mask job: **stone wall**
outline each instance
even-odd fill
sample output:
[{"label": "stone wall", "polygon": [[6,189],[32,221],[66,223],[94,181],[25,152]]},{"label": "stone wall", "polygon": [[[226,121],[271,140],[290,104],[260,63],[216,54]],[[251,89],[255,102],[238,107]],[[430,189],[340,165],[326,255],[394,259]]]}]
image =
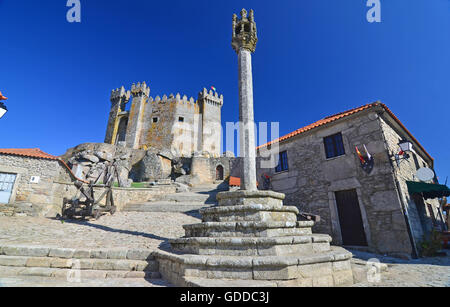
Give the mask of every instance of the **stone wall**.
[{"label": "stone wall", "polygon": [[[417,248],[420,249],[420,244],[433,227],[432,222],[432,214],[438,222],[443,223],[440,205],[437,199],[424,200],[421,196],[411,196],[408,191],[406,181],[419,181],[416,175],[418,169],[425,167],[433,169],[433,160],[429,157],[413,142],[413,151],[410,155],[410,158],[406,160],[401,160],[398,165],[393,156],[399,152],[399,141],[406,140],[412,141],[408,135],[395,123],[387,116],[380,116],[380,122],[386,142],[388,151],[391,155],[392,163],[396,181],[398,185],[398,190],[401,197],[401,201],[407,214],[412,235],[414,239]],[[432,211],[429,210],[428,204],[432,205]]]},{"label": "stone wall", "polygon": [[[158,200],[161,195],[176,193],[176,185],[159,185],[154,187],[148,188],[113,188],[113,196],[115,205],[118,211],[122,211],[125,205],[131,203],[140,203]],[[58,209],[60,210],[62,205],[62,201],[64,197],[69,198],[73,198],[77,194],[77,190],[73,183],[65,182],[54,182],[57,187],[54,197],[60,201]],[[93,190],[97,198],[105,190],[102,188],[97,188]],[[103,205],[105,204],[105,198],[99,203]]]},{"label": "stone wall", "polygon": [[[281,173],[275,173],[275,168],[261,168],[258,162],[258,179],[264,172],[272,177],[273,190],[286,194],[285,205],[297,206],[301,211],[320,215],[321,220],[315,227],[315,232],[330,234],[333,238],[333,244],[342,244],[342,239],[335,197],[335,192],[354,189],[357,191],[364,229],[369,248],[374,252],[397,254],[411,254],[412,250],[407,228],[400,201],[395,188],[395,181],[384,138],[377,109],[372,109],[348,117],[342,121],[309,131],[280,144],[279,152],[287,150],[288,156],[289,170]],[[324,146],[324,137],[341,132],[346,154],[335,158],[327,159]],[[360,163],[355,151],[355,146],[361,148],[364,144],[375,159],[375,165],[372,173],[368,174],[360,167]]]}]

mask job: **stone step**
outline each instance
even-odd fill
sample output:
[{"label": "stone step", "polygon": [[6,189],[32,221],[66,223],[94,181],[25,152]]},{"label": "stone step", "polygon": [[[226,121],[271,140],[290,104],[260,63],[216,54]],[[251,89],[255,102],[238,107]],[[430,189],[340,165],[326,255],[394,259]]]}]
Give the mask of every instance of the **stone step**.
[{"label": "stone step", "polygon": [[245,280],[237,279],[231,280],[213,279],[190,277],[185,277],[184,282],[186,287],[224,288],[229,288],[227,287],[236,288],[255,288],[278,287],[278,283],[274,281],[252,280]]},{"label": "stone step", "polygon": [[330,251],[330,243],[332,240],[331,236],[318,234],[316,235],[306,235],[291,237],[292,236],[278,237],[246,237],[240,238],[236,237],[220,238],[207,237],[191,238],[183,238],[170,240],[171,247],[176,251],[189,254],[210,255],[239,256],[267,256],[300,255],[308,255],[316,253],[326,252]]},{"label": "stone step", "polygon": [[333,250],[315,255],[267,256],[241,256],[237,257],[229,256],[211,256],[186,254],[182,255],[163,251],[155,251],[155,256],[158,260],[162,277],[173,284],[186,286],[184,278],[188,278],[240,280],[246,280],[251,281],[256,280],[275,281],[281,285],[290,286],[341,286],[353,284],[353,275],[350,261],[352,254],[340,248],[333,248]]},{"label": "stone step", "polygon": [[170,287],[171,285],[163,280],[158,278],[154,279],[150,277],[142,278],[135,278],[131,277],[127,278],[115,278],[110,275],[103,279],[103,273],[101,278],[79,278],[69,276],[69,278],[65,277],[61,278],[52,277],[15,275],[5,276],[4,277],[0,276],[0,283],[1,287],[28,288],[32,287],[47,288],[92,288],[96,287],[107,288],[130,287]]},{"label": "stone step", "polygon": [[181,193],[171,194],[165,195],[160,197],[159,201],[176,202],[181,203],[198,202],[202,203],[215,204],[216,202],[215,196],[216,195],[196,193],[189,192],[185,193]]},{"label": "stone step", "polygon": [[203,222],[241,222],[245,221],[256,222],[275,222],[279,221],[290,222],[296,222],[299,211],[296,207],[283,206],[281,207],[273,205],[251,204],[252,205],[230,206],[218,206],[211,208],[207,208],[200,210]]},{"label": "stone step", "polygon": [[240,222],[207,222],[189,225],[184,225],[183,228],[185,229],[186,237],[270,237],[293,236],[303,235],[312,233],[311,229],[314,225],[314,222],[310,221],[290,221],[286,222],[282,221],[256,222],[252,221],[244,221]]},{"label": "stone step", "polygon": [[162,275],[158,272],[140,271],[128,271],[106,270],[80,270],[56,268],[36,267],[24,267],[0,266],[0,277],[30,276],[39,277],[46,277],[58,279],[74,280],[74,282],[78,279],[116,279],[120,278],[141,279],[141,278],[148,279],[160,279]]},{"label": "stone step", "polygon": [[38,246],[0,244],[0,255],[9,256],[40,257],[52,257],[68,259],[115,259],[126,260],[124,259],[133,260],[154,260],[153,254],[153,250],[145,249],[125,249],[121,248],[101,249],[67,248]]},{"label": "stone step", "polygon": [[6,256],[2,255],[0,258],[0,266],[18,267],[37,268],[51,268],[62,269],[85,270],[95,270],[118,271],[130,271],[153,272],[158,272],[158,263],[154,260],[139,260],[117,259],[74,259],[51,257],[41,257],[19,256]]},{"label": "stone step", "polygon": [[201,209],[208,208],[214,205],[212,204],[206,204],[199,202],[185,202],[181,203],[177,202],[159,201],[155,202],[144,203],[134,204],[129,204],[124,207],[122,211],[131,212],[177,212],[184,213],[194,211],[198,211]]}]

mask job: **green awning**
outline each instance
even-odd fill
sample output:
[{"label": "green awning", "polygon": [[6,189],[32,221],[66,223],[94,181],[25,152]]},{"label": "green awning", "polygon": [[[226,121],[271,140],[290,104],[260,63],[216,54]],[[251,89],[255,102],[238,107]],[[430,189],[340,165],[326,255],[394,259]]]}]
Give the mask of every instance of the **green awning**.
[{"label": "green awning", "polygon": [[418,182],[406,181],[408,188],[410,194],[422,194],[425,199],[429,199],[446,197],[450,196],[450,190],[446,185],[432,184],[422,182]]}]

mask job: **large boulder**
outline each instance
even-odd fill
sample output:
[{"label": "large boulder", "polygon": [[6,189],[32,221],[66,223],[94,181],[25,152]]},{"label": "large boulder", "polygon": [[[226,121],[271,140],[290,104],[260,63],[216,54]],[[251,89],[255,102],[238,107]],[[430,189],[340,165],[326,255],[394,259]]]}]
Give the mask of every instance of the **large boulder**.
[{"label": "large boulder", "polygon": [[134,165],[132,171],[132,176],[135,181],[146,182],[155,181],[159,179],[164,179],[169,178],[172,172],[172,161],[158,154],[150,152],[147,152],[141,161]]}]

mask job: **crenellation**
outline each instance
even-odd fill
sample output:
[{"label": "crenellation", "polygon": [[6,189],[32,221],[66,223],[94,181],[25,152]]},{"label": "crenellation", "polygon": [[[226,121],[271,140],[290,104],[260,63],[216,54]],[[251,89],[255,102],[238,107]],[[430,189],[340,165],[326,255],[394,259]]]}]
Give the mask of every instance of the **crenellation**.
[{"label": "crenellation", "polygon": [[139,82],[138,81],[137,85],[133,83],[131,90],[131,94],[132,93],[134,97],[139,96],[146,96],[148,97],[150,93],[150,87],[146,85],[145,81],[141,83]]},{"label": "crenellation", "polygon": [[216,92],[211,91],[213,90],[208,91],[205,87],[202,92],[200,92],[198,97],[198,101],[204,101],[204,102],[212,105],[219,106],[221,107],[223,104],[223,95],[218,96],[220,95]]},{"label": "crenellation", "polygon": [[111,102],[116,103],[123,101],[127,101],[128,102],[131,96],[131,92],[125,90],[124,86],[120,87],[122,88],[118,88],[114,90],[112,90],[110,100],[111,98]]}]

